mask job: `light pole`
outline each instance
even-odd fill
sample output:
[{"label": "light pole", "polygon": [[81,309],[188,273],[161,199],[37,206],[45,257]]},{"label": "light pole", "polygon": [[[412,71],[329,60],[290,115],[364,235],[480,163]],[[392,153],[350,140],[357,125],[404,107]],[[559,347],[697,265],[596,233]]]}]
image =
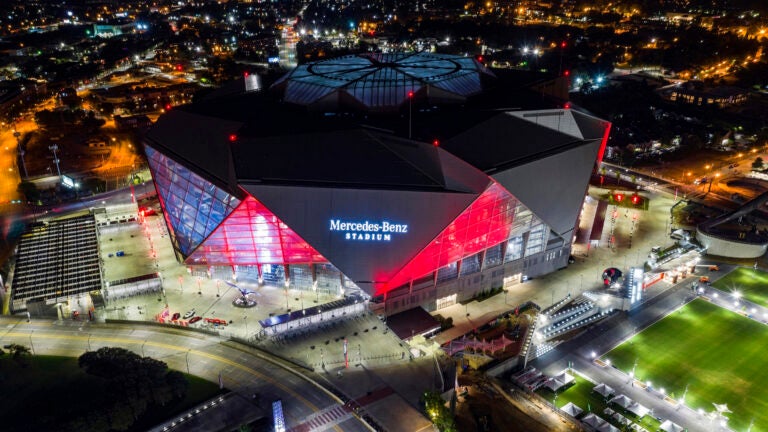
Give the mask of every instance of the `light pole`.
[{"label": "light pole", "polygon": [[144,348],[147,341],[146,339],[142,344],[141,347],[142,353],[142,357],[145,357],[145,352]]},{"label": "light pole", "polygon": [[34,332],[34,330],[33,329],[30,333],[29,337],[31,350],[32,351],[32,355],[35,355],[35,352],[33,343],[32,339],[32,335]]},{"label": "light pole", "polygon": [[20,132],[14,130],[13,135],[17,141],[17,149],[19,153],[21,161],[22,161],[22,166],[24,174],[24,179],[28,178],[28,175],[25,162],[25,152],[22,148],[20,140]]},{"label": "light pole", "polygon": [[189,361],[189,354],[191,351],[191,349],[189,349],[186,354],[186,359],[187,373],[190,374]]},{"label": "light pole", "polygon": [[53,162],[54,162],[57,168],[57,174],[61,179],[61,175],[59,163],[60,161],[57,156],[58,147],[59,146],[55,144],[48,147],[52,152],[54,156]]},{"label": "light pole", "polygon": [[410,90],[407,95],[409,102],[409,114],[408,133],[408,138],[411,139],[412,137],[412,102],[414,95],[414,91]]},{"label": "light pole", "polygon": [[707,192],[708,193],[711,191],[713,183],[714,183],[715,179],[716,179],[720,177],[720,173],[716,173],[714,177],[715,178],[710,179],[709,184],[709,186]]}]

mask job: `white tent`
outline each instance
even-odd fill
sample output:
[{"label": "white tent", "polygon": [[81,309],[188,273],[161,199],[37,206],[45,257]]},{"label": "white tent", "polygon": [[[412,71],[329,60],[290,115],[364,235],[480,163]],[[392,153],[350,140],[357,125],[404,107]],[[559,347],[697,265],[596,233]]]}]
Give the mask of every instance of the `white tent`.
[{"label": "white tent", "polygon": [[562,382],[567,385],[574,381],[575,378],[571,375],[566,372],[563,372],[554,377],[554,378]]},{"label": "white tent", "polygon": [[674,423],[669,420],[665,420],[660,426],[660,429],[666,432],[681,432],[685,429],[684,428]]},{"label": "white tent", "polygon": [[607,422],[595,429],[599,432],[620,432],[620,430],[611,424]]},{"label": "white tent", "polygon": [[571,402],[569,402],[561,408],[562,411],[568,414],[573,417],[576,417],[582,413],[583,411],[581,408]]},{"label": "white tent", "polygon": [[604,397],[607,397],[615,393],[614,389],[609,386],[608,386],[603,383],[601,383],[593,387],[593,391],[597,392],[598,393]]},{"label": "white tent", "polygon": [[608,402],[613,403],[614,403],[626,409],[635,402],[629,398],[625,395],[621,394],[614,397]]},{"label": "white tent", "polygon": [[636,402],[633,402],[630,406],[626,407],[625,408],[640,418],[644,417],[650,410],[642,405]]},{"label": "white tent", "polygon": [[551,378],[546,381],[544,385],[552,391],[554,392],[557,391],[565,385],[564,383],[560,381],[555,378]]},{"label": "white tent", "polygon": [[605,424],[606,424],[606,421],[593,413],[591,413],[587,415],[582,419],[582,422],[596,429]]}]

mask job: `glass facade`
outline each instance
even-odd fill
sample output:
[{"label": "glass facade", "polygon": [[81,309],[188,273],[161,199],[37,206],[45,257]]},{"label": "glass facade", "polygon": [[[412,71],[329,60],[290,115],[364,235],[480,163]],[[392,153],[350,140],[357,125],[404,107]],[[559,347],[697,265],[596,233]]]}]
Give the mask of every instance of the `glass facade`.
[{"label": "glass facade", "polygon": [[[527,229],[534,218],[531,212],[525,206],[495,181],[435,239],[428,245],[389,282],[387,286],[398,286],[410,280],[482,251],[487,248],[508,240],[511,236]],[[517,222],[516,215],[520,215],[522,221]]]},{"label": "glass facade", "polygon": [[[356,289],[353,282],[347,278],[323,256],[254,197],[248,196],[241,200],[225,192],[168,157],[147,146],[147,155],[172,239],[188,265],[259,267],[264,283],[282,286],[289,277],[292,286],[310,290],[316,280],[318,290]],[[493,182],[484,192],[388,282],[387,287],[408,285],[413,280],[431,281],[435,270],[438,283],[543,252],[546,247],[549,227],[498,183]]]},{"label": "glass facade", "polygon": [[205,265],[233,265],[284,264],[306,264],[318,262],[328,262],[325,258],[255,198],[248,196],[186,260],[186,264]]},{"label": "glass facade", "polygon": [[215,186],[192,172],[184,166],[146,145],[146,152],[155,183],[173,243],[184,256],[188,256],[240,203],[238,199]]}]

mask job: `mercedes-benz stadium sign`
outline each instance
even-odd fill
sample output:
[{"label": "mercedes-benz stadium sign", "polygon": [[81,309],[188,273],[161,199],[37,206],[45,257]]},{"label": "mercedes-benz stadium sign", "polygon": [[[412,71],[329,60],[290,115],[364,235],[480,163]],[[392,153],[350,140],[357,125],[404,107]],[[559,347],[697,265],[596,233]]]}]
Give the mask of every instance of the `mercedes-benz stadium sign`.
[{"label": "mercedes-benz stadium sign", "polygon": [[368,221],[360,222],[355,222],[343,221],[339,219],[330,219],[330,231],[340,232],[344,233],[345,240],[364,241],[391,241],[391,237],[392,233],[401,234],[407,234],[409,228],[408,224],[396,224],[385,220],[378,223],[372,223]]}]

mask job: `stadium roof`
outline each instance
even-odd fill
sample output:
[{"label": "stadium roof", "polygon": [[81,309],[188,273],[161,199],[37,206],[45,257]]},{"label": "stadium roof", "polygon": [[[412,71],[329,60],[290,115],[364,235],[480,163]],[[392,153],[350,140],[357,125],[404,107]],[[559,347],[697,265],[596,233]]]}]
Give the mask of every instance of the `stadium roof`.
[{"label": "stadium roof", "polygon": [[272,88],[282,92],[284,102],[320,109],[330,109],[340,106],[358,107],[373,111],[395,111],[407,101],[409,96],[429,99],[435,102],[464,102],[468,97],[481,93],[483,89],[483,79],[494,76],[491,72],[473,58],[453,55],[419,52],[403,53],[369,53],[339,57],[300,65],[275,83]]}]

